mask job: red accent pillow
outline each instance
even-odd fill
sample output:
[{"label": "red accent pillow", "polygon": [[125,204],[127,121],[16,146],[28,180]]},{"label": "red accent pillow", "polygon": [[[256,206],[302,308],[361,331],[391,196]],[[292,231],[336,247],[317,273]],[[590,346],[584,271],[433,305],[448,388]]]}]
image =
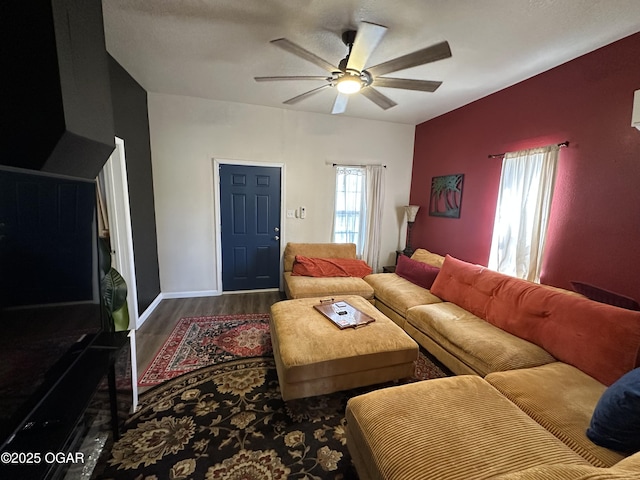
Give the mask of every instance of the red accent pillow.
[{"label": "red accent pillow", "polygon": [[292,269],[292,275],[318,277],[364,277],[372,273],[372,268],[363,261],[357,259],[335,258],[311,258],[296,254]]},{"label": "red accent pillow", "polygon": [[395,273],[401,277],[417,285],[427,289],[430,289],[440,270],[440,268],[421,262],[414,260],[406,256],[402,255],[398,257]]}]

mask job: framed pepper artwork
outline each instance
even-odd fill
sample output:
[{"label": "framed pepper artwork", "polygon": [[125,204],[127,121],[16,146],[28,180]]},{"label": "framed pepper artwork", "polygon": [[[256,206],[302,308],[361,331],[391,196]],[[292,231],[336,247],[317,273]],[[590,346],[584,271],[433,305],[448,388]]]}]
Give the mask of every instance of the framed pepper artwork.
[{"label": "framed pepper artwork", "polygon": [[460,214],[463,186],[464,174],[454,174],[452,175],[438,176],[432,178],[429,208],[429,216],[435,216],[453,218],[459,218]]}]

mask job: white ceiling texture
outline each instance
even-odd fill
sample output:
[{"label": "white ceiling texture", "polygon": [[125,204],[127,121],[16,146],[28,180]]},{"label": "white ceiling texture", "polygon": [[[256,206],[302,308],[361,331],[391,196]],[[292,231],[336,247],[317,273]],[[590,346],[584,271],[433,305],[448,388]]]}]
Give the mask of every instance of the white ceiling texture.
[{"label": "white ceiling texture", "polygon": [[269,82],[255,82],[254,76],[328,75],[322,68],[270,43],[274,39],[285,38],[335,65],[348,53],[341,39],[342,31],[357,28],[362,21],[383,25],[389,29],[364,66],[369,67],[446,40],[450,46],[452,57],[387,75],[396,78],[443,81],[441,87],[433,93],[377,87],[379,91],[398,104],[384,111],[361,94],[352,94],[343,115],[416,125],[568,61],[640,30],[640,0],[103,0],[103,6],[107,51],[148,91],[330,114],[336,94],[335,88],[327,88],[293,105],[281,103],[327,82],[305,80]]}]

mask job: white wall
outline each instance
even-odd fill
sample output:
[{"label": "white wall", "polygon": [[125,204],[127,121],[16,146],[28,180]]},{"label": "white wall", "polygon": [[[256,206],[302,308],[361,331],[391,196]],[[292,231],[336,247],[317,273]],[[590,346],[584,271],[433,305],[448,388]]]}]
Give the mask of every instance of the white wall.
[{"label": "white wall", "polygon": [[285,178],[284,192],[285,209],[307,208],[306,219],[282,219],[282,242],[330,242],[335,172],[329,163],[386,164],[387,184],[381,257],[382,264],[394,264],[396,249],[404,247],[403,205],[408,204],[413,155],[414,126],[234,103],[206,100],[198,98],[149,93],[148,100],[161,288],[164,295],[203,295],[220,293],[223,287],[217,283],[214,212],[213,158],[284,164]]}]

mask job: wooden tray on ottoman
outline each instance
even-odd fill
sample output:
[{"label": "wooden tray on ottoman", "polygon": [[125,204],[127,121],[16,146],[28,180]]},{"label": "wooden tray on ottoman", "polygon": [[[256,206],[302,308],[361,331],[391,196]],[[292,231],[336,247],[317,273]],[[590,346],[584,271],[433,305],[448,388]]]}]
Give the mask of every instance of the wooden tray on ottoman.
[{"label": "wooden tray on ottoman", "polygon": [[333,299],[328,301],[323,301],[318,305],[314,305],[315,308],[332,322],[340,329],[353,328],[364,326],[375,321],[375,319],[344,301],[334,301]]}]

